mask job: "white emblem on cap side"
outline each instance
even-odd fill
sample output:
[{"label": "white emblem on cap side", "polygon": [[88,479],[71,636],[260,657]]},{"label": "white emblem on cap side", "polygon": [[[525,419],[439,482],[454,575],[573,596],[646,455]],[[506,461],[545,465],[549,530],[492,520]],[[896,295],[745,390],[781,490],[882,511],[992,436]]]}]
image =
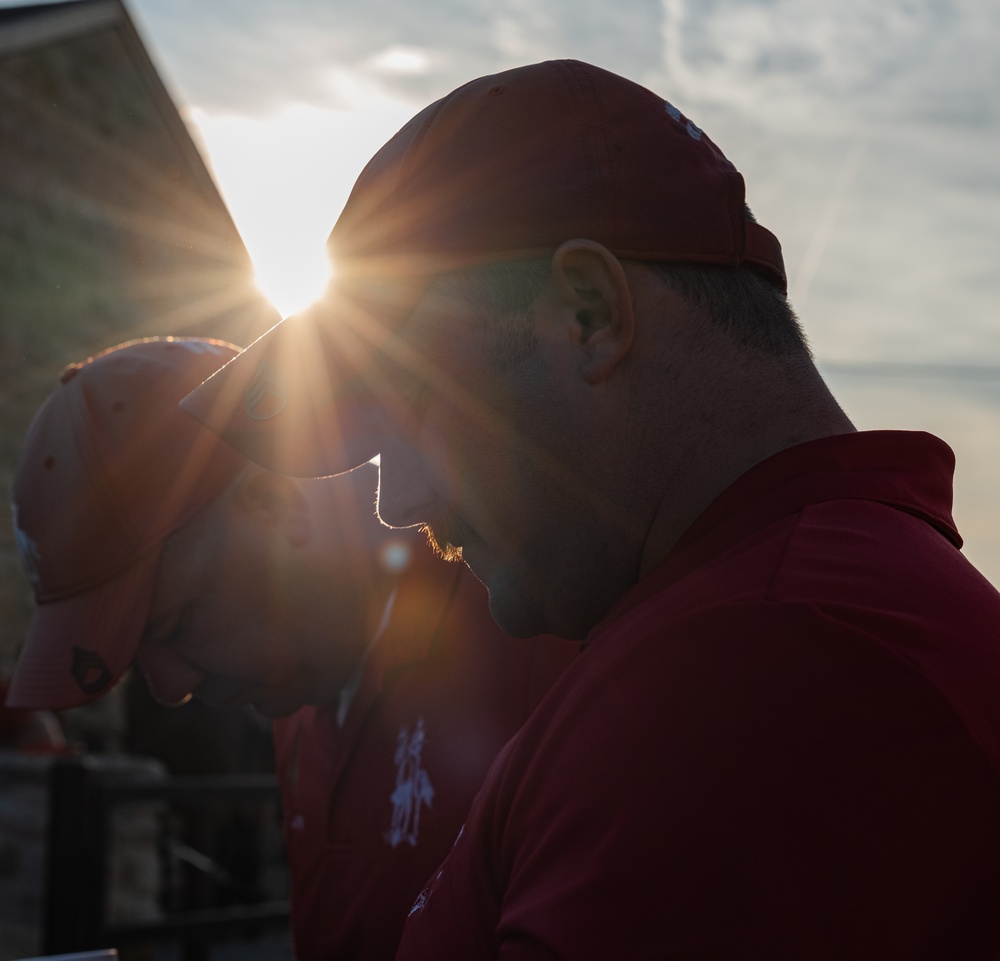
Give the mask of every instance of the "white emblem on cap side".
[{"label": "white emblem on cap side", "polygon": [[12,503],[13,526],[17,551],[26,574],[30,582],[36,589],[40,587],[41,579],[39,571],[39,565],[41,561],[41,556],[36,543],[21,527],[18,520],[18,509],[16,503]]},{"label": "white emblem on cap side", "polygon": [[701,129],[691,121],[683,117],[679,109],[668,101],[664,101],[664,108],[669,117],[676,122],[685,124],[688,135],[697,141],[701,140],[703,133]]}]

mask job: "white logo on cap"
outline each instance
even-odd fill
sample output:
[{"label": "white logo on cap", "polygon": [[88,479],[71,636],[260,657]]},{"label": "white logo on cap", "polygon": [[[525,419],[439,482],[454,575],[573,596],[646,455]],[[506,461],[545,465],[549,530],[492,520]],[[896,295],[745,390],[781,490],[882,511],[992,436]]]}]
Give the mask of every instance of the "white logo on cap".
[{"label": "white logo on cap", "polygon": [[701,129],[691,121],[684,118],[680,111],[668,101],[664,101],[665,112],[676,122],[685,124],[687,132],[692,138],[699,141],[702,137],[703,133]]},{"label": "white logo on cap", "polygon": [[245,392],[245,408],[248,416],[256,420],[266,420],[275,416],[283,410],[287,402],[287,390],[284,378],[264,360],[259,367],[254,377]]},{"label": "white logo on cap", "polygon": [[13,526],[17,551],[26,574],[31,584],[36,588],[40,586],[41,577],[38,569],[41,560],[41,556],[36,543],[20,526],[18,520],[18,509],[16,504],[12,503]]}]

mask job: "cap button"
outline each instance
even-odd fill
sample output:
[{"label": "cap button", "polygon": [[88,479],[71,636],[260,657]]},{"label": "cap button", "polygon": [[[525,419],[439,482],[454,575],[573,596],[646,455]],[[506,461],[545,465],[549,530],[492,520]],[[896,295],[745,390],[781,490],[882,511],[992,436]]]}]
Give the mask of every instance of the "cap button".
[{"label": "cap button", "polygon": [[71,380],[81,370],[83,365],[79,363],[71,363],[64,368],[59,377],[59,383],[64,384]]}]

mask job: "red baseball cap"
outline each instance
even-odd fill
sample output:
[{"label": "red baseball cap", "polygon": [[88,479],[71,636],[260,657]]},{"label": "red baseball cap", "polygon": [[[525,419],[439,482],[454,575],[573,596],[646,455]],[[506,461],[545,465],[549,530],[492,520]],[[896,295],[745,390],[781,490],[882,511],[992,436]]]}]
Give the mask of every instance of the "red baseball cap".
[{"label": "red baseball cap", "polygon": [[179,410],[178,400],[238,352],[236,347],[216,340],[167,338],[130,342],[65,368],[56,387],[35,415],[20,452],[13,484],[13,518],[17,547],[38,603],[6,697],[9,707],[64,709],[84,704],[107,692],[123,675],[134,658],[152,602],[163,540],[221,492],[248,461]]},{"label": "red baseball cap", "polygon": [[393,328],[433,275],[483,263],[547,255],[572,238],[594,239],[622,258],[753,268],[784,292],[787,285],[780,244],[770,232],[746,216],[744,179],[704,132],[667,101],[632,81],[579,61],[549,61],[473,80],[420,112],[379,151],[362,172],[328,241],[337,266],[337,290],[310,312],[279,324],[184,401],[183,407],[249,457],[273,469],[300,475],[337,473],[377,454],[378,441],[357,402],[372,350],[392,350]]}]

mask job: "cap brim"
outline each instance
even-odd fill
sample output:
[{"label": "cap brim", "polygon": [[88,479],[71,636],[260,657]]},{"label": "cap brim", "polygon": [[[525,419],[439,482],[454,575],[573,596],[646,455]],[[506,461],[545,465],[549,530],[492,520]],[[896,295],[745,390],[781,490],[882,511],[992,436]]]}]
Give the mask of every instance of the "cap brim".
[{"label": "cap brim", "polygon": [[62,710],[87,704],[107,693],[120,681],[134,659],[145,625],[153,598],[160,555],[158,548],[130,566],[118,576],[78,595],[37,605],[7,693],[6,704],[9,708]]},{"label": "cap brim", "polygon": [[383,356],[400,322],[418,297],[426,281],[411,279],[367,287],[363,295],[356,290],[350,295],[341,292],[307,311],[284,320],[262,336],[182,400],[181,407],[243,455],[270,470],[301,477],[318,477],[344,473],[372,459],[379,451],[374,378],[380,376],[377,359]]}]

